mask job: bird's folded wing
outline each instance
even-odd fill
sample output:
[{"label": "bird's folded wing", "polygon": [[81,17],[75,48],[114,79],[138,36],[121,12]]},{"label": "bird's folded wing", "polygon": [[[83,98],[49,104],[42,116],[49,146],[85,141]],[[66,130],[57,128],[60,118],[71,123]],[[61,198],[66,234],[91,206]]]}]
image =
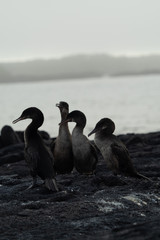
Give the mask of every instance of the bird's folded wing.
[{"label": "bird's folded wing", "polygon": [[37,163],[39,159],[39,156],[38,151],[35,151],[37,150],[31,147],[27,147],[25,150],[25,159],[31,171],[34,171],[32,172],[36,171],[37,167]]},{"label": "bird's folded wing", "polygon": [[95,146],[90,143],[91,150],[96,160],[96,163],[98,161],[98,157],[96,149],[97,148],[93,147]]},{"label": "bird's folded wing", "polygon": [[116,157],[118,161],[120,170],[123,172],[129,171],[127,172],[133,171],[133,167],[132,162],[130,158],[129,153],[126,147],[125,148],[125,144],[124,146],[119,145],[115,143],[116,144],[112,143],[114,144],[111,144],[112,151],[113,153]]}]

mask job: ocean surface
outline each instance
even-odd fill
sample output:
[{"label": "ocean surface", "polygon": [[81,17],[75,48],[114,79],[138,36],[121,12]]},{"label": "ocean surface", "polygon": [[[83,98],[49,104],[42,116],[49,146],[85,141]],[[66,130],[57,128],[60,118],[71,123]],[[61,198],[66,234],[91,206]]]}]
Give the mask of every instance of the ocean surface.
[{"label": "ocean surface", "polygon": [[[109,77],[97,78],[64,80],[22,83],[12,83],[0,84],[0,107],[1,111],[0,120],[0,129],[5,125],[11,125],[16,130],[24,130],[31,120],[22,121],[14,125],[12,123],[13,120],[19,117],[24,109],[33,106],[38,107],[44,113],[45,119],[44,123],[40,129],[49,132],[52,137],[58,136],[58,124],[60,121],[60,116],[59,109],[54,105],[60,101],[65,101],[69,103],[70,107],[70,111],[75,110],[80,110],[85,113],[87,120],[86,127],[84,133],[87,134],[92,130],[97,122],[102,118],[106,117],[110,118],[115,122],[116,126],[115,134],[130,133],[145,133],[149,132],[160,131],[160,75],[148,76],[114,77]],[[69,124],[71,131],[75,124],[70,122]]]}]

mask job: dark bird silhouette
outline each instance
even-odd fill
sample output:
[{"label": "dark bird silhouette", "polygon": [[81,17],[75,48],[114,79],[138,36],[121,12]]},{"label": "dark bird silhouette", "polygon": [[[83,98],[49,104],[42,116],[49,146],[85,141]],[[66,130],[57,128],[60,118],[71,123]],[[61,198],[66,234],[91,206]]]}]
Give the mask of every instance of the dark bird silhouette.
[{"label": "dark bird silhouette", "polygon": [[3,146],[7,146],[20,143],[22,142],[19,137],[17,133],[13,130],[11,126],[5,125],[6,126],[2,127],[1,132],[1,137],[3,145]]},{"label": "dark bird silhouette", "polygon": [[44,143],[42,138],[38,132],[38,128],[43,124],[44,118],[43,114],[38,108],[34,107],[31,107],[24,110],[19,118],[13,121],[13,123],[17,123],[19,121],[26,119],[32,119],[32,122],[29,124],[24,133],[25,147],[25,159],[29,167],[31,175],[33,178],[33,185],[30,187],[34,187],[36,184],[37,176],[44,180],[45,186],[50,190],[54,191],[55,188],[57,192],[59,190],[58,189],[55,178],[55,171],[53,165],[53,156],[51,152],[49,150]]},{"label": "dark bird silhouette", "polygon": [[86,118],[84,114],[80,111],[76,110],[68,114],[66,120],[61,123],[60,125],[65,123],[68,122],[75,122],[76,124],[72,132],[72,145],[74,160],[74,165],[77,171],[82,174],[88,174],[86,175],[93,174],[93,173],[96,167],[97,161],[97,156],[96,151],[94,147],[83,133],[84,128],[86,124]]},{"label": "dark bird silhouette", "polygon": [[[71,172],[73,169],[74,164],[73,159],[72,144],[71,135],[69,131],[68,124],[68,122],[65,122],[59,126],[59,132],[58,136],[55,141],[51,144],[51,147],[55,162],[54,167],[55,165],[55,169],[58,174],[62,174],[71,173]],[[69,110],[69,105],[65,102],[61,101],[61,102],[55,105],[59,108],[61,116],[61,122],[65,120],[68,114]]]},{"label": "dark bird silhouette", "polygon": [[112,170],[115,175],[123,173],[124,175],[139,178],[143,178],[151,181],[150,179],[144,176],[137,172],[133,165],[128,151],[126,147],[117,136],[116,137],[113,133],[115,129],[115,125],[113,121],[111,119],[107,118],[103,118],[97,123],[95,127],[88,135],[89,136],[95,133],[95,137],[94,140],[96,145],[100,151],[103,157],[107,164],[108,168]]}]

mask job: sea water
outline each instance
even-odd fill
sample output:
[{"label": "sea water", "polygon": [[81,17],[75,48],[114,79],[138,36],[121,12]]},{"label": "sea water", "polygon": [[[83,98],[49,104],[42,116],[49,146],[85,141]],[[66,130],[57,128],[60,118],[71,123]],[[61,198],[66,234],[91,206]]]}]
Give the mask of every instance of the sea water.
[{"label": "sea water", "polygon": [[[57,136],[60,119],[59,109],[54,105],[60,101],[67,101],[70,107],[70,111],[79,110],[86,114],[87,120],[86,128],[83,133],[87,134],[92,130],[97,122],[102,118],[107,117],[112,119],[116,125],[116,134],[129,133],[144,133],[158,131],[160,130],[160,75],[141,76],[109,77],[83,79],[61,80],[20,83],[12,83],[0,84],[0,129],[5,125],[10,125],[16,130],[24,130],[31,120],[21,121],[15,125],[11,124],[13,120],[19,117],[24,109],[30,107],[38,107],[44,114],[45,119],[44,123],[40,129],[48,132],[52,137]],[[68,123],[71,130],[74,128],[75,123]]]}]

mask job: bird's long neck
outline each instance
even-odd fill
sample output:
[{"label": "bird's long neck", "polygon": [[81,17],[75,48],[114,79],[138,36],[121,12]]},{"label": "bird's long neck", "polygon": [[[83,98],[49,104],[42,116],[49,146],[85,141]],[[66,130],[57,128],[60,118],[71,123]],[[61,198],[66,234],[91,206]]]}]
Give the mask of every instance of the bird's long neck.
[{"label": "bird's long neck", "polygon": [[76,141],[77,142],[78,138],[80,141],[81,137],[82,135],[83,137],[83,128],[80,127],[76,125],[73,130],[72,133],[72,137],[73,141]]},{"label": "bird's long neck", "polygon": [[70,135],[69,128],[68,127],[68,123],[63,123],[65,124],[60,125],[59,130],[59,136],[63,135],[62,136],[65,134],[66,135]]},{"label": "bird's long neck", "polygon": [[75,129],[78,131],[76,132],[83,133],[83,131],[85,127],[86,123],[86,119],[82,118],[80,118],[76,120],[76,124]]},{"label": "bird's long neck", "polygon": [[68,122],[66,122],[65,124],[64,120],[65,121],[66,118],[68,114],[68,111],[61,111],[61,123],[62,121],[63,123],[64,121],[63,125],[62,123],[59,128],[59,135],[63,134],[64,132],[68,133],[67,132],[69,133]]},{"label": "bird's long neck", "polygon": [[31,138],[33,138],[37,135],[37,131],[39,127],[43,124],[43,119],[41,118],[37,118],[39,117],[32,119],[32,121],[28,126],[25,131],[25,139],[28,140]]},{"label": "bird's long neck", "polygon": [[61,115],[61,121],[64,121],[66,118],[68,114],[68,110],[63,110],[63,109],[60,111]]},{"label": "bird's long neck", "polygon": [[83,134],[83,131],[85,126],[83,124],[77,123],[76,124],[76,125],[73,130],[75,132],[78,134]]}]

